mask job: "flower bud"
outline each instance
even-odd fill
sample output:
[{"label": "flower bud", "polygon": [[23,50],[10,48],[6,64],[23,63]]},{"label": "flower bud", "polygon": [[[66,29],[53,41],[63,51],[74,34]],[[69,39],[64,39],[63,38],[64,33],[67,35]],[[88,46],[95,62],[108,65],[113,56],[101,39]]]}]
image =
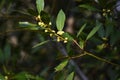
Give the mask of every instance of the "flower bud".
[{"label": "flower bud", "polygon": [[60,42],[60,38],[58,36],[57,38],[57,42]]},{"label": "flower bud", "polygon": [[61,35],[65,32],[63,31],[58,31],[57,34],[59,35]]}]

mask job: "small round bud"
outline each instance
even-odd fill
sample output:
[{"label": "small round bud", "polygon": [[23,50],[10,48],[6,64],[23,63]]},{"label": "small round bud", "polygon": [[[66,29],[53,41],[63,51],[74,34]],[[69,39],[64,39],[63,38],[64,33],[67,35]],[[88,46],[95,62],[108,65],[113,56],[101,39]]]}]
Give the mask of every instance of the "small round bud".
[{"label": "small round bud", "polygon": [[60,38],[58,36],[57,38],[57,42],[60,42]]},{"label": "small round bud", "polygon": [[4,80],[8,80],[8,76],[3,77],[6,79]]},{"label": "small round bud", "polygon": [[45,30],[45,32],[48,32],[48,30]]},{"label": "small round bud", "polygon": [[67,40],[65,40],[64,43],[67,43]]},{"label": "small round bud", "polygon": [[54,35],[51,33],[50,36],[51,37]]},{"label": "small round bud", "polygon": [[38,15],[37,18],[40,19],[40,15]]},{"label": "small round bud", "polygon": [[68,40],[67,36],[66,38],[65,36],[65,40]]},{"label": "small round bud", "polygon": [[112,10],[108,9],[107,12],[110,12]]},{"label": "small round bud", "polygon": [[102,9],[103,12],[107,11],[105,10],[107,9]]},{"label": "small round bud", "polygon": [[41,27],[42,22],[38,22],[38,26],[39,24]]},{"label": "small round bud", "polygon": [[56,33],[54,32],[56,31],[52,30],[53,33]]},{"label": "small round bud", "polygon": [[50,23],[49,21],[49,25],[52,25],[51,21]]},{"label": "small round bud", "polygon": [[63,31],[58,31],[57,34],[59,35],[61,35],[65,32]]},{"label": "small round bud", "polygon": [[106,13],[101,14],[104,16],[106,16]]}]

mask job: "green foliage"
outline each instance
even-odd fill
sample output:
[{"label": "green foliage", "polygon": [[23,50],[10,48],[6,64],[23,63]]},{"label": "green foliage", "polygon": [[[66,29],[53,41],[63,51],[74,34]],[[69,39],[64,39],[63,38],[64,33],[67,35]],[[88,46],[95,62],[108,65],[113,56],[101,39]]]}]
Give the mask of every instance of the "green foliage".
[{"label": "green foliage", "polygon": [[43,11],[41,11],[40,16],[41,16],[41,20],[46,24],[49,24],[50,20],[50,18],[49,14]]},{"label": "green foliage", "polygon": [[79,36],[86,26],[86,24],[84,24],[80,29],[77,34],[77,38]]},{"label": "green foliage", "polygon": [[69,60],[65,60],[63,61],[56,67],[55,68],[56,73],[58,71],[64,70],[62,69],[67,65],[68,61]]},{"label": "green foliage", "polygon": [[87,40],[91,38],[99,29],[101,27],[101,23],[97,22],[95,27],[91,30],[86,39]]},{"label": "green foliage", "polygon": [[[78,4],[78,6],[71,6],[72,3],[70,1],[70,6],[68,5],[69,1],[59,0],[61,1],[50,0],[52,1],[46,0],[36,0],[36,9],[34,6],[34,1],[30,0],[22,1],[24,0],[10,0],[6,1],[2,0],[0,2],[0,29],[1,33],[0,42],[0,79],[5,80],[74,80],[74,76],[79,79],[82,79],[82,77],[87,78],[91,80],[119,80],[120,68],[119,56],[120,48],[120,40],[119,33],[120,35],[119,26],[119,19],[115,19],[116,14],[114,11],[116,0],[72,0],[73,4]],[[62,2],[62,7],[61,5]],[[19,26],[18,24],[19,21]]]},{"label": "green foliage", "polygon": [[79,7],[84,8],[91,11],[100,11],[98,9],[90,5],[86,4],[81,4],[83,5],[79,5]]},{"label": "green foliage", "polygon": [[74,72],[72,72],[67,76],[66,80],[73,80],[74,74]]},{"label": "green foliage", "polygon": [[38,27],[35,27],[38,25],[27,22],[19,22],[19,25],[23,27],[23,28],[27,28],[31,30],[38,30]]},{"label": "green foliage", "polygon": [[66,17],[63,11],[64,10],[60,10],[57,16],[56,25],[58,30],[61,31],[62,31],[64,26]]},{"label": "green foliage", "polygon": [[0,78],[1,80],[5,80],[4,76],[0,74]]},{"label": "green foliage", "polygon": [[36,0],[36,4],[39,15],[44,8],[44,0]]},{"label": "green foliage", "polygon": [[49,42],[49,40],[45,40],[47,41],[44,41],[35,45],[34,47],[33,45],[33,48],[43,45]]}]

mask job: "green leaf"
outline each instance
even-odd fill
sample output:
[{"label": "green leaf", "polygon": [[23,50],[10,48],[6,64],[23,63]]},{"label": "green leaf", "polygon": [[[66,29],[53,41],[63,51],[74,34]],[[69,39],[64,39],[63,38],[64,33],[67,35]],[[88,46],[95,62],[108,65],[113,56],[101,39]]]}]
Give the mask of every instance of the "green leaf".
[{"label": "green leaf", "polygon": [[66,17],[64,12],[62,11],[64,10],[60,10],[57,16],[56,25],[58,30],[61,31],[63,30],[64,25]]},{"label": "green leaf", "polygon": [[100,11],[98,9],[90,5],[86,4],[81,4],[83,5],[79,5],[79,7],[87,9],[93,11]]},{"label": "green leaf", "polygon": [[88,35],[86,39],[87,40],[91,38],[99,29],[101,27],[101,23],[98,23],[97,21],[96,27],[94,27]]},{"label": "green leaf", "polygon": [[44,0],[36,0],[36,1],[37,8],[39,15],[40,13],[44,8]]},{"label": "green leaf", "polygon": [[79,45],[80,43],[80,48],[83,49],[84,47],[84,42],[85,44],[84,40],[80,39]]},{"label": "green leaf", "polygon": [[105,37],[105,30],[103,26],[102,25],[98,31],[99,38],[100,37],[102,38]]},{"label": "green leaf", "polygon": [[67,76],[66,80],[73,80],[74,76],[74,72],[72,72]]},{"label": "green leaf", "polygon": [[55,74],[55,75],[53,80],[65,80],[65,79],[67,75],[65,74],[67,74],[66,71],[66,70],[58,72]]},{"label": "green leaf", "polygon": [[36,79],[34,80],[46,80],[42,78],[43,77],[36,76]]},{"label": "green leaf", "polygon": [[63,70],[63,68],[67,65],[68,61],[69,60],[66,60],[62,62],[56,67],[55,68],[55,72]]},{"label": "green leaf", "polygon": [[20,27],[29,28],[27,29],[34,30],[38,30],[39,29],[36,24],[34,24],[27,22],[19,22]]},{"label": "green leaf", "polygon": [[4,76],[0,74],[0,80],[5,80]]},{"label": "green leaf", "polygon": [[18,80],[26,80],[27,79],[26,74],[28,73],[24,72],[21,72],[19,73],[13,77],[13,79]]},{"label": "green leaf", "polygon": [[110,36],[110,35],[113,31],[114,30],[113,25],[114,23],[111,21],[110,20],[108,17],[106,20],[106,27],[105,25],[106,31],[106,37]]},{"label": "green leaf", "polygon": [[41,11],[40,15],[41,19],[45,24],[49,24],[50,20],[50,15],[47,13],[43,11]]},{"label": "green leaf", "polygon": [[77,37],[78,37],[86,26],[86,22],[80,29],[78,33],[77,32]]},{"label": "green leaf", "polygon": [[27,9],[27,12],[32,16],[37,16],[38,15],[36,11],[32,9]]},{"label": "green leaf", "polygon": [[49,40],[45,40],[47,41],[44,41],[35,45],[35,46],[32,47],[34,48],[40,46],[47,43],[48,41],[49,43]]},{"label": "green leaf", "polygon": [[120,35],[119,37],[120,33],[119,31],[117,31],[113,33],[112,34],[110,37],[110,43],[112,46],[120,40]]}]

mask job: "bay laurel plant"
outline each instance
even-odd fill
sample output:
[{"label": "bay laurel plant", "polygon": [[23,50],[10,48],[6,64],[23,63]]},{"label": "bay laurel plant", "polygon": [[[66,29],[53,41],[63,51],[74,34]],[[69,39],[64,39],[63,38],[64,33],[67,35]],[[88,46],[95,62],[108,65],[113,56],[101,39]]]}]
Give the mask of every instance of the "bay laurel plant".
[{"label": "bay laurel plant", "polygon": [[[56,24],[56,29],[53,29],[53,23],[52,23],[50,18],[52,17],[48,14],[48,13],[44,11],[44,4],[45,6],[44,0],[36,0],[36,6],[38,14],[36,17],[36,20],[37,24],[35,24],[27,22],[18,22],[22,25],[26,25],[25,26],[27,25],[27,29],[28,28],[32,30],[40,30],[45,32],[43,33],[45,33],[49,36],[50,36],[52,40],[59,43],[59,42],[64,44],[73,43],[78,47],[81,53],[75,56],[71,56],[67,55],[62,58],[61,57],[62,61],[59,65],[55,67],[55,71],[56,73],[60,71],[64,70],[65,67],[69,65],[70,60],[77,58],[80,58],[84,56],[91,56],[89,57],[94,58],[100,61],[108,63],[115,66],[119,66],[119,65],[110,61],[95,55],[95,54],[90,52],[85,49],[86,45],[86,44],[88,41],[89,40],[93,37],[94,37],[95,34],[98,33],[101,35],[103,34],[98,32],[100,31],[102,26],[103,26],[103,23],[99,22],[101,21],[96,20],[95,26],[87,35],[85,39],[86,40],[80,40],[80,42],[78,42],[77,38],[81,35],[84,29],[86,28],[87,24],[88,23],[84,23],[84,24],[77,33],[77,35],[74,35],[74,37],[69,33],[64,31],[64,28],[66,19],[66,15],[62,9],[58,12],[56,19],[56,21],[54,21]],[[67,80],[73,80],[74,75],[74,71],[75,70],[71,71],[67,77],[64,78]],[[78,7],[87,8],[94,11],[95,10],[96,10],[95,8],[84,5],[81,5]],[[33,46],[33,48],[40,46],[43,44],[47,43],[50,40],[47,40],[42,42],[37,44],[38,45]],[[105,9],[103,9],[103,16],[106,16],[107,13],[105,13]],[[101,49],[106,45],[100,45],[102,46],[98,46],[102,48]],[[110,12],[110,10],[107,10],[107,12]],[[106,40],[104,39],[107,39],[103,37],[102,39]],[[109,34],[109,31],[108,32]]]}]

